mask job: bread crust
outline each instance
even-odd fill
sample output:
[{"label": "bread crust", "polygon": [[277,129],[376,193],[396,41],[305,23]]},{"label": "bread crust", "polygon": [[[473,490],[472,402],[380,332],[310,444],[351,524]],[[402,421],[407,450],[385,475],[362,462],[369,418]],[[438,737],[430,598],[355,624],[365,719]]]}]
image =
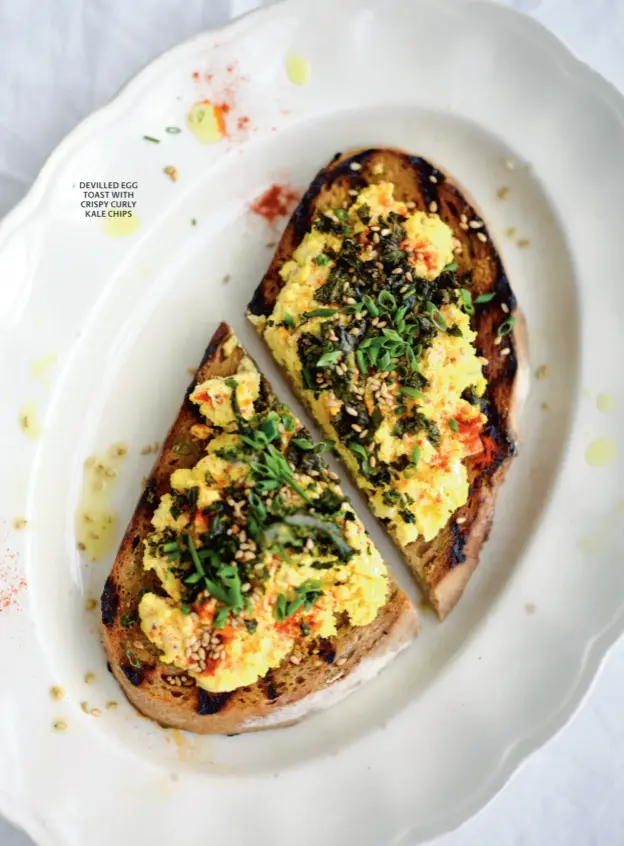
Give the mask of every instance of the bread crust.
[{"label": "bread crust", "polygon": [[[484,369],[487,378],[488,420],[484,433],[485,452],[467,459],[470,494],[467,504],[456,511],[441,532],[429,542],[419,540],[404,547],[394,538],[415,578],[442,620],[455,606],[478,563],[480,551],[490,532],[497,493],[516,452],[517,419],[528,385],[528,373],[525,324],[497,251],[481,217],[464,193],[442,170],[424,159],[396,149],[367,148],[336,155],[316,176],[293,214],[279,243],[272,261],[248,307],[248,316],[262,335],[263,318],[271,314],[283,282],[278,272],[310,228],[314,217],[322,210],[341,207],[352,199],[348,191],[360,190],[367,184],[388,180],[394,184],[396,199],[415,202],[417,209],[425,211],[435,208],[463,246],[456,259],[460,276],[471,272],[473,295],[496,292],[494,300],[479,307],[475,320],[477,350],[488,362]],[[512,332],[497,340],[497,328],[512,314],[517,319]],[[479,228],[470,227],[470,221],[479,221]]]},{"label": "bread crust", "polygon": [[[196,385],[211,377],[234,375],[244,354],[238,345],[230,352],[228,343],[233,331],[223,322],[215,332],[192,382],[187,390],[181,409],[168,434],[122,541],[101,598],[102,621],[101,634],[110,669],[130,701],[141,713],[165,726],[201,733],[232,734],[293,723],[307,714],[306,701],[320,691],[330,691],[337,680],[345,680],[366,661],[398,650],[410,641],[417,630],[416,615],[410,600],[392,579],[388,601],[370,625],[359,628],[340,622],[337,637],[315,641],[305,653],[302,644],[296,647],[300,663],[295,666],[288,658],[255,684],[229,693],[210,694],[195,685],[176,686],[165,681],[169,675],[180,675],[180,671],[159,661],[160,652],[147,638],[138,625],[122,626],[123,615],[136,615],[139,593],[143,588],[162,593],[156,574],[143,570],[143,540],[152,531],[151,518],[161,496],[170,490],[169,480],[173,470],[194,465],[204,453],[203,442],[191,435],[191,426],[203,421],[190,396]],[[296,719],[279,720],[279,712],[296,703],[302,703]],[[173,449],[182,442],[187,446],[184,456]],[[315,696],[313,708],[323,707],[323,697]]]}]

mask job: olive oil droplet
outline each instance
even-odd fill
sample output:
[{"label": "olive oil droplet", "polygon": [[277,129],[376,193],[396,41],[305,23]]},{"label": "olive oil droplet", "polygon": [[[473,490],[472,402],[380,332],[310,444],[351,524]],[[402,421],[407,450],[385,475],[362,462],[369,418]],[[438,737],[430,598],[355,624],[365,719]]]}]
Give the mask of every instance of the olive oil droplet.
[{"label": "olive oil droplet", "polygon": [[602,467],[608,465],[614,460],[616,453],[615,444],[613,440],[609,438],[600,438],[591,442],[586,449],[585,456],[586,462],[593,467]]},{"label": "olive oil droplet", "polygon": [[301,86],[305,85],[310,81],[311,73],[311,68],[309,63],[304,57],[297,53],[293,52],[286,55],[286,70],[288,78],[293,84]]},{"label": "olive oil droplet", "polygon": [[596,405],[599,411],[606,414],[609,414],[613,412],[615,408],[615,399],[613,395],[607,392],[598,394],[596,401]]}]

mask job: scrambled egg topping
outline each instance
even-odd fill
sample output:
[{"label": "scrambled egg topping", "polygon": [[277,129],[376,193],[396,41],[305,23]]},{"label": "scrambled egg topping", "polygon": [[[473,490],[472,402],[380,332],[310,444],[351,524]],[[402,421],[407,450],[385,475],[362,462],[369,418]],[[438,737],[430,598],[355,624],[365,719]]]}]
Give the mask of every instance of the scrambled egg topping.
[{"label": "scrambled egg topping", "polygon": [[145,542],[144,567],[157,573],[164,595],[148,592],[140,599],[139,612],[143,632],[162,652],[162,661],[183,670],[208,692],[224,692],[252,684],[290,655],[293,663],[320,638],[335,636],[341,618],[358,627],[371,623],[388,598],[388,570],[319,454],[328,444],[313,444],[293,413],[261,389],[260,376],[249,358],[243,358],[234,377],[211,379],[197,386],[191,395],[209,426],[206,453],[194,467],[177,469],[171,476],[172,492],[163,495],[152,519],[153,531]]},{"label": "scrambled egg topping", "polygon": [[422,536],[426,541],[435,537],[451,516],[468,498],[467,458],[483,450],[480,434],[486,421],[479,402],[487,387],[469,318],[475,312],[471,294],[455,271],[453,233],[437,214],[427,214],[393,198],[393,184],[382,182],[362,189],[349,209],[330,210],[317,216],[312,228],[280,271],[284,284],[263,334],[277,360],[287,369],[329,437],[337,439],[337,448],[363,490],[367,492],[376,515],[384,520],[402,547]]}]

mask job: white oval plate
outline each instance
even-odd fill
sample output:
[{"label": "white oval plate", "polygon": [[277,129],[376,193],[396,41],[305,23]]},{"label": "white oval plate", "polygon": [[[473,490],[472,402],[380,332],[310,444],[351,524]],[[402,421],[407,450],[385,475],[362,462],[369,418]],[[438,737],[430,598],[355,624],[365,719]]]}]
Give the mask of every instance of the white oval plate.
[{"label": "white oval plate", "polygon": [[[624,193],[624,108],[619,95],[535,22],[493,4],[445,0],[320,0],[275,5],[174,49],[150,65],[105,108],[79,126],[51,157],[30,193],[0,227],[2,436],[5,458],[0,507],[6,537],[0,567],[0,808],[42,844],[191,844],[223,836],[231,846],[255,841],[262,844],[414,844],[459,824],[491,798],[526,756],[559,729],[572,714],[624,623],[622,548],[622,304],[618,248]],[[152,459],[140,447],[162,437],[179,405],[189,375],[220,318],[228,319],[286,398],[287,390],[243,318],[243,309],[269,261],[276,231],[249,206],[273,182],[301,190],[335,151],[363,145],[397,145],[434,160],[460,181],[482,209],[528,321],[533,369],[545,363],[549,375],[533,382],[522,420],[522,450],[503,489],[491,539],[461,604],[442,627],[425,614],[423,636],[380,677],[338,707],[291,729],[233,738],[202,738],[166,731],[136,715],[107,673],[98,639],[96,613],[85,610],[85,598],[99,595],[112,558],[85,564],[77,553],[74,526],[85,457],[121,439],[130,446],[115,492],[121,527],[131,512]],[[140,228],[114,241],[80,208],[80,181],[136,180]],[[201,146],[184,125],[187,108],[204,96],[229,104],[227,140]],[[312,66],[309,84],[295,87],[285,75],[285,55],[294,49]],[[589,466],[585,450],[595,438],[611,439],[617,455],[603,467]],[[41,418],[42,436],[33,443],[18,428],[18,413],[26,407]],[[33,378],[32,361],[57,355],[49,391]],[[598,391],[615,399],[615,413],[602,415],[595,405]],[[372,530],[391,564],[398,566],[397,554]],[[66,691],[62,702],[48,696],[53,683]],[[180,170],[175,184],[162,173],[167,165]],[[81,710],[80,702],[103,712],[99,719]],[[19,533],[12,522],[23,515],[30,523]],[[53,732],[53,721],[66,720],[67,732]]]}]

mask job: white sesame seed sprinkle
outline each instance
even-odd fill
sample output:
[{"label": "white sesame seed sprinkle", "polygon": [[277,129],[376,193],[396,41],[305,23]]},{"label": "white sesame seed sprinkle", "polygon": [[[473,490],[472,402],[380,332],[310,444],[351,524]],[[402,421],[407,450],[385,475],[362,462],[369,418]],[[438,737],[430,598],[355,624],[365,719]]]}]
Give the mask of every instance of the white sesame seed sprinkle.
[{"label": "white sesame seed sprinkle", "polygon": [[350,169],[354,171],[358,171],[361,170],[362,166],[360,163],[356,162],[352,162],[350,165]]},{"label": "white sesame seed sprinkle", "polygon": [[432,201],[429,205],[429,211],[432,213],[436,213],[438,210],[438,205],[436,201]]},{"label": "white sesame seed sprinkle", "polygon": [[502,303],[501,306],[502,311],[505,313],[509,313],[509,308],[507,304],[506,303]]},{"label": "white sesame seed sprinkle", "polygon": [[482,232],[477,232],[477,236],[479,240],[483,242],[487,242],[487,236]]}]

